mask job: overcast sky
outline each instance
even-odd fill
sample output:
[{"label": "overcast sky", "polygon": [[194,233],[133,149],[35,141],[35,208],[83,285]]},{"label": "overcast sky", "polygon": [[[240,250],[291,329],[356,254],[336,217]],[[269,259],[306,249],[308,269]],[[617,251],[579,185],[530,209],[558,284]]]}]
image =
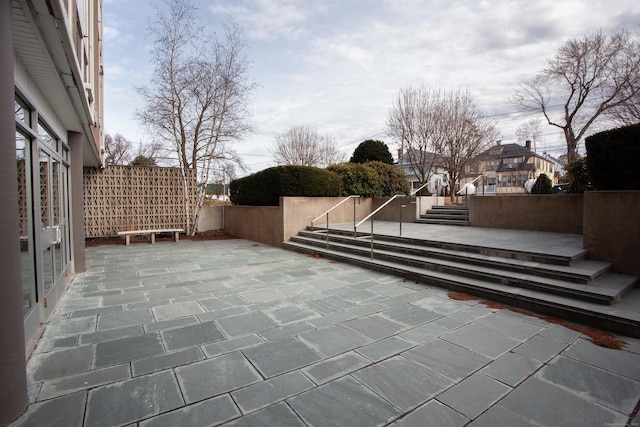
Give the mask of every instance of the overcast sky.
[{"label": "overcast sky", "polygon": [[[359,143],[366,139],[378,139],[386,142],[395,158],[397,146],[384,132],[389,108],[402,87],[425,84],[454,89],[460,87],[470,89],[480,107],[495,118],[504,143],[516,142],[515,129],[524,122],[539,116],[523,115],[509,100],[519,82],[534,75],[568,38],[577,38],[597,29],[609,34],[624,28],[634,32],[640,29],[640,0],[338,0],[193,0],[209,30],[221,32],[221,23],[233,21],[240,25],[247,43],[247,55],[252,64],[250,78],[258,84],[251,103],[256,130],[251,136],[233,146],[253,173],[274,165],[270,149],[275,136],[298,124],[306,124],[332,136],[348,160]],[[152,41],[147,31],[160,0],[104,0],[105,128],[109,134],[119,133],[133,141],[150,141],[133,118],[134,110],[144,107],[133,86],[148,85],[152,72],[148,52]],[[557,156],[566,151],[562,137],[555,129],[543,124],[543,135],[536,148]]]}]

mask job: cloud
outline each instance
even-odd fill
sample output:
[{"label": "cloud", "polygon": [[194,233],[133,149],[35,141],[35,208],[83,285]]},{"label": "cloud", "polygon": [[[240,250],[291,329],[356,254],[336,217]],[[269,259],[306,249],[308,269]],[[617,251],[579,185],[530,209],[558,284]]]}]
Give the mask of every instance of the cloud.
[{"label": "cloud", "polygon": [[294,0],[253,0],[242,2],[219,0],[209,6],[209,10],[215,14],[229,16],[245,28],[249,36],[255,39],[272,40],[282,37],[295,40],[305,33],[303,25],[307,19],[307,14],[304,8],[309,6]]}]

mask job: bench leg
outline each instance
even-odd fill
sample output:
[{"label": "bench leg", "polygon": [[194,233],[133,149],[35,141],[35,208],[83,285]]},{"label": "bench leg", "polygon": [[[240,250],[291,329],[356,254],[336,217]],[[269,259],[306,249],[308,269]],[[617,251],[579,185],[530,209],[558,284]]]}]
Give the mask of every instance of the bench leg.
[{"label": "bench leg", "polygon": [[152,233],[150,234],[151,238],[151,244],[154,244],[155,242],[155,233]]},{"label": "bench leg", "polygon": [[179,232],[175,232],[174,235],[174,242],[178,242],[179,240]]},{"label": "bench leg", "polygon": [[130,245],[130,235],[127,234],[125,237],[125,245]]}]

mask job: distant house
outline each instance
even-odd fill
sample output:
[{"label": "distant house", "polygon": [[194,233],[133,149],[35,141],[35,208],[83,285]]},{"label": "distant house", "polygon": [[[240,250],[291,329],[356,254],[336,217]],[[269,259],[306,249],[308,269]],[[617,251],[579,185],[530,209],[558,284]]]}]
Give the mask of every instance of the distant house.
[{"label": "distant house", "polygon": [[398,159],[396,166],[403,171],[412,191],[418,189],[423,183],[420,176],[416,172],[417,169],[413,163],[415,160],[420,158],[425,159],[425,164],[429,165],[433,165],[427,174],[426,181],[430,184],[425,188],[432,194],[440,194],[444,187],[449,187],[449,179],[447,171],[441,166],[443,163],[441,157],[434,153],[420,153],[413,151],[406,153],[402,150],[398,150]]},{"label": "distant house", "polygon": [[[523,145],[513,143],[509,144],[502,144],[499,140],[495,145],[478,155],[467,169],[461,183],[461,186],[472,181],[480,175],[484,175],[484,192],[501,194],[506,193],[524,193],[524,183],[529,179],[535,179],[542,173],[546,174],[555,185],[557,181],[556,173],[556,163],[547,156],[540,155],[531,150],[530,140]],[[478,193],[482,192],[482,181],[477,181]]]}]

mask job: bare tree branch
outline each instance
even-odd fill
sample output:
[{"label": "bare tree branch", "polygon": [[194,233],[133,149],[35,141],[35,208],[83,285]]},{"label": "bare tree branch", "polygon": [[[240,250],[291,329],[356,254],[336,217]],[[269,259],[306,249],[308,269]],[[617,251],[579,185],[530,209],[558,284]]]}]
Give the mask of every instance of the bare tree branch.
[{"label": "bare tree branch", "polygon": [[[637,111],[637,101],[640,88],[640,45],[637,39],[624,30],[608,37],[600,32],[590,33],[581,38],[568,40],[548,62],[547,66],[533,79],[523,81],[512,97],[512,102],[533,111],[540,111],[549,125],[557,127],[563,131],[566,140],[568,161],[576,160],[578,153],[578,144],[592,125],[604,115],[623,120]],[[562,105],[562,111],[559,115],[551,113],[551,98]]]},{"label": "bare tree branch", "polygon": [[336,143],[329,135],[320,135],[318,131],[307,125],[297,125],[292,127],[283,133],[276,136],[271,150],[275,162],[280,165],[298,165],[320,167],[326,167],[330,165],[342,162],[344,159],[344,154],[338,150]]},{"label": "bare tree branch", "polygon": [[[244,53],[246,47],[240,28],[234,25],[224,27],[224,35],[206,34],[204,27],[199,24],[196,10],[189,0],[164,0],[165,10],[158,10],[156,20],[149,29],[155,37],[153,52],[154,72],[151,85],[137,88],[137,92],[145,100],[145,108],[136,112],[137,119],[146,129],[156,143],[173,151],[173,156],[183,172],[188,234],[194,234],[200,209],[204,200],[204,190],[212,168],[219,164],[237,159],[236,155],[230,153],[230,144],[243,138],[252,130],[248,105],[255,84],[249,81],[248,75],[249,63]],[[193,171],[199,182],[196,206],[189,206],[187,178]]]}]

